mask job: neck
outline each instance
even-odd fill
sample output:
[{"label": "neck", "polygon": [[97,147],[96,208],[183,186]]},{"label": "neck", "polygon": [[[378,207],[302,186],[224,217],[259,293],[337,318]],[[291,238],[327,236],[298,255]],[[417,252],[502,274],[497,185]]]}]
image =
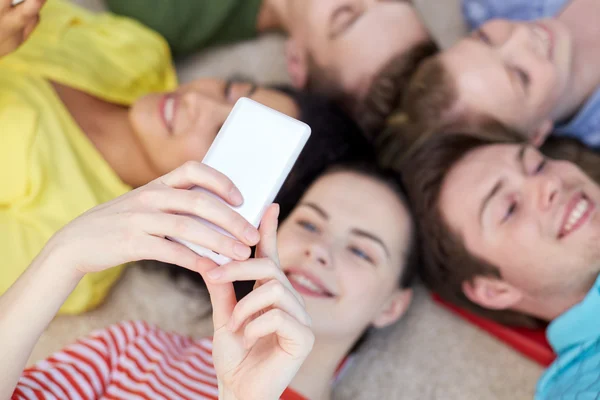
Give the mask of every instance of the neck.
[{"label": "neck", "polygon": [[157,177],[146,158],[129,121],[128,108],[109,103],[76,89],[52,82],[52,84],[57,94],[80,128],[123,182],[133,187],[139,187]]},{"label": "neck", "polygon": [[336,370],[347,355],[354,341],[349,341],[326,339],[317,337],[311,352],[289,386],[307,398],[317,400],[327,400],[331,398],[331,384],[335,377]]},{"label": "neck", "polygon": [[263,0],[259,13],[257,21],[257,28],[258,32],[263,32],[275,30],[281,30],[286,32],[290,32],[290,21],[288,7],[288,0]]},{"label": "neck", "polygon": [[87,136],[94,144],[98,150],[124,183],[132,187],[141,187],[159,176],[154,172],[143,152],[133,129],[129,121],[129,109],[119,107],[112,112],[103,114],[103,122],[99,129],[94,131],[86,132]]},{"label": "neck", "polygon": [[595,91],[600,84],[600,40],[600,26],[597,22],[600,17],[600,3],[596,0],[573,0],[556,19],[565,24],[571,35],[573,47],[573,53],[571,71],[572,78],[567,93],[562,97],[558,108],[555,112],[554,119],[558,121],[564,120],[574,115],[577,111]]},{"label": "neck", "polygon": [[516,309],[518,311],[548,322],[552,321],[579,303],[582,302],[594,285],[598,277],[597,272],[590,276],[581,283],[568,288],[562,288],[559,296],[555,293],[549,295],[533,297],[526,297]]}]

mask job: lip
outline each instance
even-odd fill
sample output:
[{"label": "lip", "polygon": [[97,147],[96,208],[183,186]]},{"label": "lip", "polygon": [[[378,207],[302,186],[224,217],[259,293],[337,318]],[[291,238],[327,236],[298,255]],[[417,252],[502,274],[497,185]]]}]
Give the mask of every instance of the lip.
[{"label": "lip", "polygon": [[[177,97],[172,93],[163,96],[159,102],[159,114],[164,125],[167,130],[170,134],[173,134],[173,122],[175,119],[177,108]],[[170,100],[173,102],[173,108],[172,115],[170,121],[167,117],[167,106]]]},{"label": "lip", "polygon": [[[331,298],[336,296],[319,278],[312,274],[304,270],[296,269],[287,269],[285,273],[293,287],[301,294],[313,297],[324,298]],[[289,275],[295,275],[302,276],[311,281],[314,285],[318,287],[322,293],[318,293],[309,289],[295,281],[294,279],[289,279]]]},{"label": "lip", "polygon": [[[558,239],[563,239],[580,229],[583,226],[590,220],[596,206],[590,200],[585,194],[580,192],[572,197],[572,198],[566,205],[565,210],[560,228],[558,235]],[[568,230],[566,229],[571,215],[576,207],[582,199],[588,202],[588,206],[586,210],[572,227]]]},{"label": "lip", "polygon": [[553,31],[548,27],[544,24],[536,21],[535,26],[536,26],[546,32],[548,39],[549,44],[548,47],[548,53],[547,55],[550,60],[554,60],[554,56],[555,40]]}]

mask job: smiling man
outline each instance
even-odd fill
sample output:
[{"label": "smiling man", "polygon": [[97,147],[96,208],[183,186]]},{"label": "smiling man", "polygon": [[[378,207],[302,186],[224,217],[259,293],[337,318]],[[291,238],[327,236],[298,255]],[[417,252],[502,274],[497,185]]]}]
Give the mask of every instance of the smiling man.
[{"label": "smiling man", "polygon": [[307,88],[352,101],[364,97],[374,77],[385,64],[399,53],[409,53],[425,45],[433,48],[427,31],[410,1],[344,0],[185,0],[105,0],[112,12],[138,19],[164,36],[176,54],[183,55],[209,46],[244,40],[268,31],[277,30],[286,32],[289,36],[286,53],[288,69],[294,85],[299,88]]},{"label": "smiling man", "polygon": [[600,271],[600,187],[572,163],[547,159],[536,148],[505,140],[489,140],[462,135],[436,135],[411,155],[409,164],[418,168],[407,169],[405,178],[421,232],[423,251],[423,277],[428,286],[448,301],[474,312],[508,325],[532,326],[544,322],[550,322],[546,336],[559,357],[538,383],[536,399],[596,399],[600,392]]}]

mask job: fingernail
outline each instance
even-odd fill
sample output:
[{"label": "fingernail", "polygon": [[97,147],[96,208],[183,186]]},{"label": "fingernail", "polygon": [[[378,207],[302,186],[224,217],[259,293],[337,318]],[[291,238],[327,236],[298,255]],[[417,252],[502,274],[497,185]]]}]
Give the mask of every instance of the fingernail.
[{"label": "fingernail", "polygon": [[247,246],[240,243],[235,243],[234,246],[234,253],[239,257],[244,259],[249,257],[250,255],[250,248]]},{"label": "fingernail", "polygon": [[245,238],[251,243],[253,244],[257,243],[260,239],[260,236],[258,232],[254,227],[250,226],[248,227],[247,227],[244,233]]},{"label": "fingernail", "polygon": [[276,213],[275,218],[278,218],[280,214],[280,205],[276,203],[274,203],[276,207],[275,206],[276,210]]},{"label": "fingernail", "polygon": [[229,197],[231,201],[234,205],[241,205],[243,202],[243,198],[241,194],[236,188],[232,188],[229,194]]},{"label": "fingernail", "polygon": [[223,273],[219,267],[216,268],[208,272],[207,275],[210,279],[216,279],[220,278],[223,274]]}]

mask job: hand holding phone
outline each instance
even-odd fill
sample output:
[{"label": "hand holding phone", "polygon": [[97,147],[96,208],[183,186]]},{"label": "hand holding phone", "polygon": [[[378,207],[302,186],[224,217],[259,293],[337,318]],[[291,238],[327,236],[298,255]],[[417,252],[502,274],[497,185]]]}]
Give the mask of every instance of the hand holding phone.
[{"label": "hand holding phone", "polygon": [[[243,197],[243,205],[232,208],[254,226],[258,227],[265,210],[272,203],[310,136],[310,127],[304,123],[247,98],[241,98],[235,105],[202,162],[222,173],[230,179],[240,191]],[[198,254],[209,258],[219,265],[229,262],[231,259],[214,251],[178,238],[170,238],[185,245]],[[232,234],[205,220],[201,220],[204,224],[228,236]],[[199,187],[191,190],[204,190]]]}]

